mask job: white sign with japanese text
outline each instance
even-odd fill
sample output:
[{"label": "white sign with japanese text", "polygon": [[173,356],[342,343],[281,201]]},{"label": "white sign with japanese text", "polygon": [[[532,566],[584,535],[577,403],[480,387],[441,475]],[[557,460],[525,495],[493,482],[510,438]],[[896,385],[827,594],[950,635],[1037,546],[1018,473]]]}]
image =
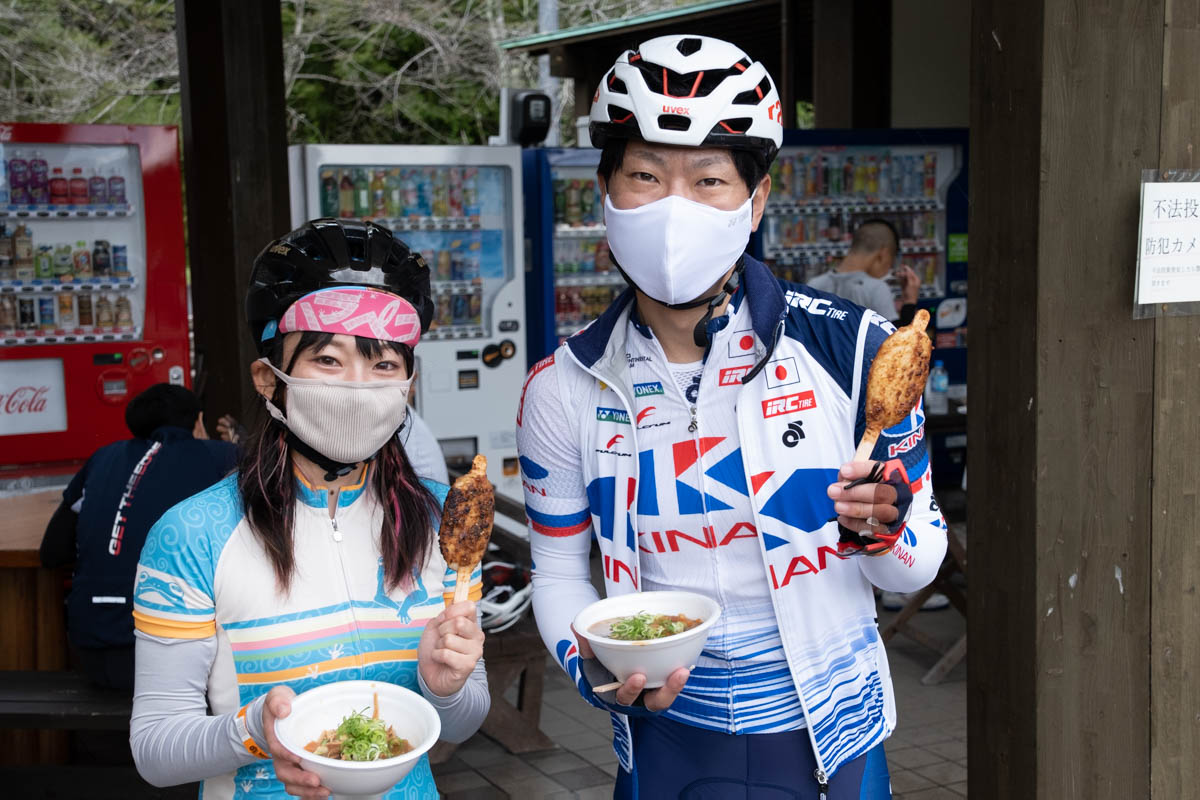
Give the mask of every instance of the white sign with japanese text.
[{"label": "white sign with japanese text", "polygon": [[1139,263],[1136,300],[1138,304],[1182,303],[1200,301],[1200,182],[1185,181],[1181,182],[1147,182],[1142,184],[1142,196],[1139,247]]},{"label": "white sign with japanese text", "polygon": [[66,401],[62,359],[41,359],[0,361],[0,436],[65,431],[67,427]]}]

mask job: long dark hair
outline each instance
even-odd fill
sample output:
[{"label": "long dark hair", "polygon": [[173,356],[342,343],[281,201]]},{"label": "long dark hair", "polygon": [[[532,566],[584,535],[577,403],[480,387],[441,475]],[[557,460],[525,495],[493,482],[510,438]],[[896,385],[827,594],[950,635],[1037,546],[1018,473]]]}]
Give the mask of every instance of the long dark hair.
[{"label": "long dark hair", "polygon": [[[286,593],[296,566],[294,547],[295,488],[290,451],[284,426],[261,409],[239,464],[238,486],[247,522],[273,565],[279,589]],[[431,542],[430,533],[438,515],[436,500],[415,474],[397,437],[393,435],[377,454],[369,468],[369,488],[382,505],[383,513],[380,540],[386,586],[389,591],[400,585],[408,586],[412,570],[424,564]],[[289,375],[301,352],[323,348],[333,339],[333,334],[303,331],[286,369],[281,364],[283,356],[283,337],[278,337],[268,358],[277,367]],[[402,357],[411,376],[414,362],[411,346],[355,336],[358,352],[365,358],[376,359],[389,349]],[[278,381],[271,402],[286,412],[286,386]]]}]

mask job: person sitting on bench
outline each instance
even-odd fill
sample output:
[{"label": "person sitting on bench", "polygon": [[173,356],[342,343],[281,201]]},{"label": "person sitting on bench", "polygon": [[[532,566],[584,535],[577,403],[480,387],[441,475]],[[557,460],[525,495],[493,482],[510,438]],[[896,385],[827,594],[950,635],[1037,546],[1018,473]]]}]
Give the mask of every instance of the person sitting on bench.
[{"label": "person sitting on bench", "polygon": [[[186,388],[163,383],[152,386],[129,401],[125,414],[126,423],[134,438],[110,444],[96,451],[71,481],[47,527],[39,553],[44,566],[53,568],[75,562],[72,586],[67,601],[67,632],[82,671],[97,685],[132,691],[134,668],[133,588],[140,554],[149,529],[169,508],[221,480],[236,464],[237,447],[226,442],[208,441],[197,396]],[[168,585],[161,587],[163,592],[182,591]]]}]

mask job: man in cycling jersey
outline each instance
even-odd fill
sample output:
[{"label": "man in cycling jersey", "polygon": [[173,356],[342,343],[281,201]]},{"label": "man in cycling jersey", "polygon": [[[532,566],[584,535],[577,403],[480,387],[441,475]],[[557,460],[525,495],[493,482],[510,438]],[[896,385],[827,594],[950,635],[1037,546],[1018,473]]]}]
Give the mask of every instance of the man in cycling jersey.
[{"label": "man in cycling jersey", "polygon": [[[895,591],[912,591],[933,579],[946,549],[945,527],[932,496],[920,409],[881,436],[871,462],[849,463],[864,429],[863,388],[872,359],[893,326],[877,314],[833,295],[780,281],[744,251],[766,208],[771,182],[766,171],[782,140],[778,94],[764,67],[727,42],[699,36],[665,36],[623,53],[601,82],[591,109],[591,140],[603,150],[598,170],[611,255],[632,286],[589,326],[531,369],[518,407],[517,430],[534,562],[534,609],[543,639],[588,701],[613,712],[614,744],[620,764],[615,796],[852,798],[888,796],[880,746],[897,724],[889,670],[876,625],[872,585]],[[724,609],[694,669],[676,671],[664,687],[644,692],[645,676],[633,675],[616,691],[596,694],[591,688],[611,679],[570,628],[575,614],[598,597],[589,580],[589,548],[593,537],[600,547],[607,595],[676,588],[709,595]]]}]

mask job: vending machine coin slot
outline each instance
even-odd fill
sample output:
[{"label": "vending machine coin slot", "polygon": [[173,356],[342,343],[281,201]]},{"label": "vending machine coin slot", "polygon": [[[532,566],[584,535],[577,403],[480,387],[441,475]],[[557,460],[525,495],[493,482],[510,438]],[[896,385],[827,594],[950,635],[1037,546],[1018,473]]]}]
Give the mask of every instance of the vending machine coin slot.
[{"label": "vending machine coin slot", "polygon": [[484,348],[482,355],[482,360],[485,366],[492,368],[498,367],[504,359],[501,351],[501,347],[495,344],[490,344]]},{"label": "vending machine coin slot", "polygon": [[519,331],[519,320],[501,320],[498,325],[499,330],[506,333]]},{"label": "vending machine coin slot", "polygon": [[120,368],[110,368],[101,372],[97,379],[97,391],[100,398],[105,404],[116,405],[123,404],[129,397],[129,374],[127,370]]}]

